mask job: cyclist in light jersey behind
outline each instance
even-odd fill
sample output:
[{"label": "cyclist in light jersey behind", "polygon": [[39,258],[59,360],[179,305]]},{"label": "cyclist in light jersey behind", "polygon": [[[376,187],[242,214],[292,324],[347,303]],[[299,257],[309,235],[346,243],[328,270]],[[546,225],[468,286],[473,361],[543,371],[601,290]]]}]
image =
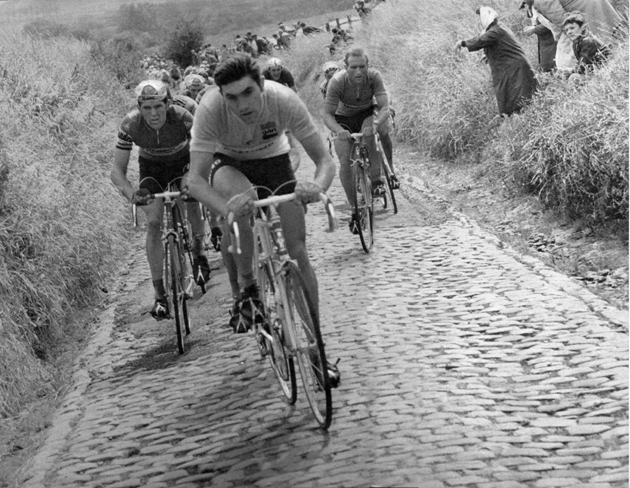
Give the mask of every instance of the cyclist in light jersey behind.
[{"label": "cyclist in light jersey behind", "polygon": [[[324,123],[330,129],[335,140],[335,150],[340,162],[340,179],[350,206],[355,207],[355,184],[350,163],[352,142],[349,134],[362,132],[366,138],[372,163],[380,161],[375,145],[373,127],[375,127],[380,137],[388,161],[393,165],[392,155],[392,144],[389,132],[389,101],[380,72],[368,66],[368,56],[362,48],[355,48],[345,54],[345,70],[338,71],[330,80],[327,86],[324,113]],[[381,196],[385,191],[381,178],[381,164],[372,164],[370,168],[374,196]],[[356,217],[353,212],[350,222],[350,230],[354,233],[358,233]],[[394,188],[398,188],[398,181],[393,177]]]}]

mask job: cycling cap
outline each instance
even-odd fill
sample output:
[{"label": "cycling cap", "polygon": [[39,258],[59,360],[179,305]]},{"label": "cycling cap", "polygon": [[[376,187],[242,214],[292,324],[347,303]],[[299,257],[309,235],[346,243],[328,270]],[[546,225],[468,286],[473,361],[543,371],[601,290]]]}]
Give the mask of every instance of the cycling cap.
[{"label": "cycling cap", "polygon": [[330,61],[324,64],[322,69],[324,73],[327,73],[332,70],[336,70],[335,71],[339,69],[339,67],[336,62]]},{"label": "cycling cap", "polygon": [[169,95],[168,86],[161,81],[157,80],[144,80],[135,88],[135,94],[139,103],[147,101],[162,100],[166,99]]},{"label": "cycling cap", "polygon": [[205,81],[201,75],[197,74],[189,74],[189,75],[185,77],[184,81],[187,87],[199,86],[203,86],[205,83]]},{"label": "cycling cap", "polygon": [[271,58],[267,61],[267,65],[270,67],[281,67],[282,65],[281,59],[273,57],[275,58]]}]

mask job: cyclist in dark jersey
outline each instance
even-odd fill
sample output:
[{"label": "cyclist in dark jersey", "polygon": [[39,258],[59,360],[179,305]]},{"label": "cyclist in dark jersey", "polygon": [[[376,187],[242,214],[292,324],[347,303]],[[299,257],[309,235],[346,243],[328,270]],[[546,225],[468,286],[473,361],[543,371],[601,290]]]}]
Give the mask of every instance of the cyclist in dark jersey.
[{"label": "cyclist in dark jersey", "polygon": [[262,73],[265,79],[277,82],[286,86],[287,86],[297,93],[297,88],[295,84],[294,78],[290,71],[286,67],[282,66],[282,61],[276,57],[268,59],[267,66]]},{"label": "cyclist in dark jersey", "polygon": [[[142,207],[147,217],[147,228],[146,251],[155,293],[155,300],[151,315],[158,320],[169,317],[169,313],[163,279],[163,249],[161,232],[163,211],[163,201],[150,199],[149,194],[162,192],[169,182],[184,175],[190,160],[189,143],[193,117],[188,111],[172,102],[168,86],[159,80],[148,80],[140,83],[136,89],[138,107],[125,116],[119,128],[111,179],[115,185],[128,200]],[[210,269],[202,244],[203,227],[198,203],[194,202],[188,205],[188,216],[195,236],[193,250],[195,261],[195,279],[200,286],[209,279]],[[127,171],[133,144],[139,147],[140,188],[135,190],[127,178]]]}]

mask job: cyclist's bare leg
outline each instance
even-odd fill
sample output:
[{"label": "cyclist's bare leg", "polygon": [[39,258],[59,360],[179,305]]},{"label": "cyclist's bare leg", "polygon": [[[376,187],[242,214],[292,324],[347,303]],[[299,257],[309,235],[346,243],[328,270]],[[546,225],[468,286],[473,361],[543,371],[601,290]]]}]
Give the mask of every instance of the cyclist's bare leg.
[{"label": "cyclist's bare leg", "polygon": [[335,139],[335,151],[338,156],[340,163],[339,177],[347,199],[351,207],[354,207],[355,203],[355,184],[352,172],[352,168],[350,162],[350,154],[352,146],[352,140],[343,140]]},{"label": "cyclist's bare leg", "polygon": [[309,259],[306,247],[306,233],[304,213],[304,208],[301,202],[294,201],[278,204],[278,212],[280,216],[284,235],[287,247],[290,257],[296,260],[304,278],[310,295],[314,302],[315,310],[319,311],[318,290],[318,285],[316,276]]},{"label": "cyclist's bare leg", "polygon": [[379,127],[379,134],[381,141],[382,146],[390,166],[391,170],[395,173],[394,169],[393,160],[393,146],[391,138],[388,129],[381,131]]},{"label": "cyclist's bare leg", "polygon": [[[238,272],[234,258],[233,254],[228,250],[227,239],[224,245],[221,246],[221,252],[223,259],[223,261],[227,271],[231,289],[232,297],[235,300],[240,298],[240,291],[238,277]],[[224,228],[224,235],[229,235],[229,234]]]},{"label": "cyclist's bare leg", "polygon": [[[163,200],[155,200],[152,204],[141,207],[145,213],[147,220],[146,253],[152,280],[157,295],[163,296],[165,292],[163,288],[163,257],[164,253],[161,230],[163,219]],[[157,282],[162,282],[162,289],[158,290]]]},{"label": "cyclist's bare leg", "polygon": [[201,217],[201,210],[199,204],[196,202],[190,202],[186,204],[187,206],[187,218],[191,225],[194,238],[193,239],[193,245],[192,252],[194,257],[205,254],[203,247],[203,235],[205,231],[203,221]]},{"label": "cyclist's bare leg", "polygon": [[[249,218],[247,217],[237,218],[240,235],[240,240],[241,254],[232,254],[232,258],[234,262],[235,266],[229,266],[227,261],[225,264],[230,278],[230,282],[237,279],[242,289],[255,281],[255,276],[253,272],[253,234]],[[228,200],[232,197],[250,190],[253,192],[252,186],[248,179],[239,171],[230,166],[223,166],[216,171],[213,178],[213,188],[219,192],[221,196]],[[226,249],[231,245],[230,232],[227,228],[224,231],[224,245],[221,247]],[[236,270],[237,276],[232,276]]]},{"label": "cyclist's bare leg", "polygon": [[[367,145],[370,161],[370,178],[372,182],[377,181],[382,181],[381,172],[381,157],[376,148],[376,144],[375,137],[373,136],[363,138]],[[362,124],[362,132],[364,132],[366,128],[372,128],[374,121],[374,117],[370,116],[365,119]]]}]

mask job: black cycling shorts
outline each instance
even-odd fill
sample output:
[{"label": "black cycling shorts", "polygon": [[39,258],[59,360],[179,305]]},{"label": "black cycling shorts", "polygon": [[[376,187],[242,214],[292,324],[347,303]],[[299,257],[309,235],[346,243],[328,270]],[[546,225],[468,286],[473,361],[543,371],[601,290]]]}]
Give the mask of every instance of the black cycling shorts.
[{"label": "black cycling shorts", "polygon": [[296,185],[294,173],[291,166],[291,162],[288,153],[269,158],[254,160],[237,160],[223,154],[217,153],[211,169],[210,183],[212,184],[216,171],[220,168],[227,165],[233,167],[239,171],[255,186],[265,188],[258,188],[257,192],[259,200],[273,195],[280,195],[292,193]]},{"label": "black cycling shorts", "polygon": [[190,155],[188,154],[179,160],[167,163],[149,160],[143,157],[139,157],[139,172],[140,182],[139,187],[148,189],[152,193],[159,193],[165,191],[168,185],[171,181],[176,180],[178,188],[180,180],[188,170],[190,161]]},{"label": "black cycling shorts", "polygon": [[369,117],[374,115],[374,107],[369,108],[357,114],[351,116],[347,116],[339,115],[335,114],[335,119],[338,124],[345,128],[351,133],[358,133],[362,131],[363,124],[365,120]]}]

